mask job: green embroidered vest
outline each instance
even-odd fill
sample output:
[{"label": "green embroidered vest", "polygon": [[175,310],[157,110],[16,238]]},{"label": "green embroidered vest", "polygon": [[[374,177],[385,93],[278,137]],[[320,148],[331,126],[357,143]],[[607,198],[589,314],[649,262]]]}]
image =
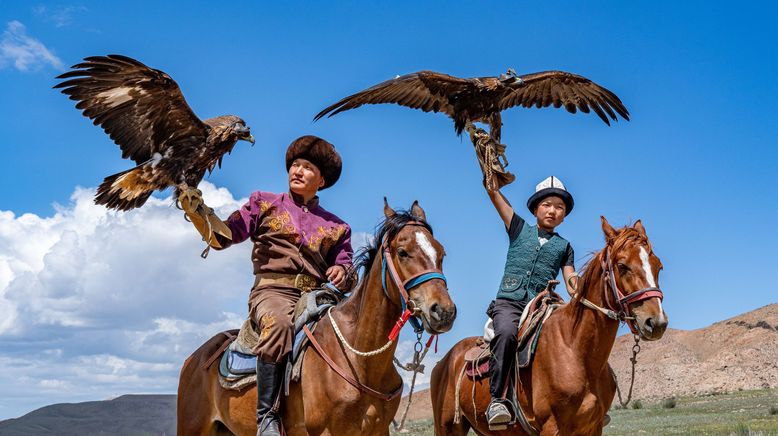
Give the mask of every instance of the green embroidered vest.
[{"label": "green embroidered vest", "polygon": [[502,298],[520,301],[525,299],[530,300],[545,288],[549,280],[555,279],[562,266],[562,261],[569,243],[559,235],[555,234],[541,246],[538,237],[538,229],[536,225],[529,225],[525,223],[519,235],[510,243],[503,278],[496,298]]}]

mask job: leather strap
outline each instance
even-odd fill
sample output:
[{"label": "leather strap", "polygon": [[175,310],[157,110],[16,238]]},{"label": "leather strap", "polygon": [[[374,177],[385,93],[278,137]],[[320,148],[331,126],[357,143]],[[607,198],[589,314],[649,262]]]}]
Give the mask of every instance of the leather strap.
[{"label": "leather strap", "polygon": [[395,398],[401,394],[403,386],[402,384],[396,389],[393,392],[386,394],[373,389],[363,384],[354,378],[337,365],[321,347],[317,340],[313,336],[307,325],[304,325],[303,330],[311,343],[317,352],[334,371],[351,385],[363,392],[385,401],[389,401]]},{"label": "leather strap", "polygon": [[202,368],[203,370],[207,370],[214,361],[218,359],[227,348],[237,337],[228,331],[225,331],[221,333],[228,337],[217,350],[203,365]]}]

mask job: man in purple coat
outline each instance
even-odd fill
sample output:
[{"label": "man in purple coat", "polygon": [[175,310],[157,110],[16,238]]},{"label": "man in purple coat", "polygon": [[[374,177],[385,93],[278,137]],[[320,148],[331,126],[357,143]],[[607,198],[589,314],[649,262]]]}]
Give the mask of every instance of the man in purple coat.
[{"label": "man in purple coat", "polygon": [[343,161],[331,143],[314,136],[303,136],[291,143],[286,154],[286,166],[288,173],[289,192],[278,194],[258,191],[253,193],[246,204],[229,216],[222,226],[211,209],[203,204],[199,192],[186,191],[179,199],[187,215],[210,246],[216,249],[223,249],[251,238],[253,243],[252,258],[255,281],[249,297],[249,316],[259,336],[259,343],[253,351],[257,356],[257,373],[258,395],[257,411],[258,435],[279,435],[281,424],[277,409],[278,399],[287,355],[291,350],[293,335],[292,319],[296,303],[302,294],[328,281],[340,288],[348,284],[353,252],[349,225],[319,205],[318,191],[332,186],[340,176]]}]

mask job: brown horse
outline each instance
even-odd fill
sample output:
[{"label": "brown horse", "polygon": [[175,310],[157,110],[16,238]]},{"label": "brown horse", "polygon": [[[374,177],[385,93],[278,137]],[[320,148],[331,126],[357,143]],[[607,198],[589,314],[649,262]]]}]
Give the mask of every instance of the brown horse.
[{"label": "brown horse", "polygon": [[[397,342],[386,340],[407,305],[428,333],[436,335],[451,330],[456,314],[456,308],[448,293],[446,283],[441,271],[444,252],[442,245],[434,239],[422,208],[415,202],[410,212],[395,212],[385,203],[384,211],[386,219],[378,230],[373,243],[358,256],[355,266],[364,268],[365,273],[352,294],[330,312],[341,335],[339,339],[328,315],[324,316],[312,334],[323,351],[345,375],[340,375],[322,358],[322,354],[310,346],[304,357],[301,382],[291,384],[288,397],[281,397],[282,422],[288,435],[389,435],[389,427],[399,405],[403,381],[392,363]],[[255,385],[242,391],[222,389],[218,380],[218,364],[206,364],[225,342],[225,336],[221,334],[209,340],[187,359],[181,371],[178,393],[177,426],[179,435],[229,434],[254,435],[257,429],[255,419],[257,393]],[[375,350],[376,354],[366,355],[359,351]]]},{"label": "brown horse", "polygon": [[[662,294],[657,285],[661,263],[654,253],[643,226],[639,220],[631,227],[614,230],[603,216],[602,227],[606,240],[606,247],[595,255],[588,264],[577,287],[578,291],[570,303],[553,312],[542,328],[536,353],[529,367],[521,369],[516,386],[518,400],[532,427],[530,434],[536,432],[542,435],[601,435],[605,416],[614,397],[616,386],[609,371],[608,360],[621,319],[628,318],[634,333],[647,340],[656,340],[662,337],[668,322],[661,305]],[[466,376],[461,382],[459,402],[462,416],[456,419],[456,385],[464,363],[464,354],[478,339],[472,336],[457,343],[435,367],[431,377],[431,392],[436,435],[466,435],[471,428],[478,434],[528,434],[519,424],[497,432],[489,431],[485,413],[490,400],[489,379],[474,380]]]}]

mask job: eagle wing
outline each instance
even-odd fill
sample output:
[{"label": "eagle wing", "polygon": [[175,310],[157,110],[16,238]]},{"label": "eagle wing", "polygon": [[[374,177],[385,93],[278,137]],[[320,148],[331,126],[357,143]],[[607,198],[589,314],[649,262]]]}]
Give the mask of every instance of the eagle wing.
[{"label": "eagle wing", "polygon": [[326,116],[330,117],[341,112],[359,107],[365,104],[393,103],[427,112],[442,112],[450,116],[454,117],[454,108],[450,99],[456,94],[474,89],[476,85],[470,80],[430,71],[422,71],[401,76],[384,82],[347,97],[326,108],[316,115],[314,121]]},{"label": "eagle wing", "polygon": [[613,120],[617,120],[616,114],[629,121],[629,113],[621,101],[614,93],[582,76],[562,71],[547,71],[520,76],[524,84],[515,88],[509,88],[500,99],[498,107],[500,111],[516,106],[522,106],[528,108],[532,106],[539,108],[552,105],[556,108],[563,106],[571,113],[576,113],[577,109],[585,113],[589,113],[591,108],[606,124],[610,125],[609,117]]},{"label": "eagle wing", "polygon": [[151,159],[155,152],[164,155],[168,147],[188,147],[204,143],[209,129],[192,111],[175,81],[164,72],[150,68],[138,61],[121,55],[86,57],[83,62],[73,66],[72,70],[57,77],[65,80],[55,86],[77,103],[76,108],[83,111],[84,116],[92,119],[95,125],[99,124],[110,137],[122,149],[122,157],[132,159],[139,165]]}]

